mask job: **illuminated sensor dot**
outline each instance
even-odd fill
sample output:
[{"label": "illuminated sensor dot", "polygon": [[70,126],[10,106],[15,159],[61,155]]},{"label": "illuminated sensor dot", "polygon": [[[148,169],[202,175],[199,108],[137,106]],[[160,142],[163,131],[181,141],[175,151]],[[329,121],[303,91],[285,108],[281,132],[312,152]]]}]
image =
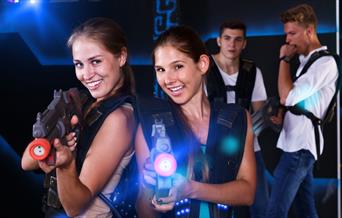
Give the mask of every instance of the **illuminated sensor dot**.
[{"label": "illuminated sensor dot", "polygon": [[44,147],[42,146],[37,146],[33,149],[33,153],[37,156],[41,156],[45,155],[45,151],[46,152]]},{"label": "illuminated sensor dot", "polygon": [[171,176],[175,171],[177,167],[177,164],[175,159],[173,156],[173,155],[166,153],[162,153],[157,156],[154,162],[154,166],[155,170],[159,175],[164,176]]},{"label": "illuminated sensor dot", "polygon": [[238,140],[232,137],[225,137],[222,141],[221,146],[221,151],[222,149],[223,153],[225,153],[229,155],[236,154],[234,153],[238,152],[239,147],[238,144],[239,146]]}]

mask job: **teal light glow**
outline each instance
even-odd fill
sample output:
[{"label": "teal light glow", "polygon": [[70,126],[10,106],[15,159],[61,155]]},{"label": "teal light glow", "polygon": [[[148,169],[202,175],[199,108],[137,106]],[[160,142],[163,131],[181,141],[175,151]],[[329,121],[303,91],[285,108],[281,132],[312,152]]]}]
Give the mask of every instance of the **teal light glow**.
[{"label": "teal light glow", "polygon": [[220,147],[222,152],[229,155],[235,154],[239,149],[239,143],[237,139],[233,137],[229,136],[226,136],[221,142],[221,143]]}]

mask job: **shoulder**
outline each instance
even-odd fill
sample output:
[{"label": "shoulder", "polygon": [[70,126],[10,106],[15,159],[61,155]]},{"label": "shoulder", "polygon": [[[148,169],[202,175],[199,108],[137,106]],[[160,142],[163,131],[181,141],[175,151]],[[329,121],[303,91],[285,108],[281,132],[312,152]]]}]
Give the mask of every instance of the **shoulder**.
[{"label": "shoulder", "polygon": [[123,124],[126,123],[132,122],[134,119],[134,112],[132,108],[133,107],[128,107],[125,105],[121,105],[121,106],[117,108],[113,111],[110,113],[106,119],[107,122],[118,122]]},{"label": "shoulder", "polygon": [[242,66],[242,67],[249,68],[255,68],[256,66],[254,61],[250,59],[246,58],[242,58],[240,62]]},{"label": "shoulder", "polygon": [[334,57],[329,55],[330,56],[324,56],[319,58],[315,61],[312,63],[312,67],[313,68],[309,67],[308,71],[313,71],[314,73],[319,71],[321,76],[325,74],[330,74],[331,76],[330,72],[336,72],[338,71],[338,67]]},{"label": "shoulder", "polygon": [[255,63],[252,59],[246,58],[242,58],[241,61],[241,63],[246,64],[255,65]]},{"label": "shoulder", "polygon": [[249,75],[254,75],[256,74],[256,70],[257,68],[254,61],[253,61],[249,59],[244,58],[240,60],[240,69],[243,71],[248,72]]},{"label": "shoulder", "polygon": [[220,120],[222,118],[227,118],[230,122],[234,122],[238,117],[245,119],[246,115],[245,111],[246,111],[243,107],[238,104],[228,104],[221,102],[217,101],[212,103],[212,108],[213,108],[215,113],[217,113],[218,120]]}]

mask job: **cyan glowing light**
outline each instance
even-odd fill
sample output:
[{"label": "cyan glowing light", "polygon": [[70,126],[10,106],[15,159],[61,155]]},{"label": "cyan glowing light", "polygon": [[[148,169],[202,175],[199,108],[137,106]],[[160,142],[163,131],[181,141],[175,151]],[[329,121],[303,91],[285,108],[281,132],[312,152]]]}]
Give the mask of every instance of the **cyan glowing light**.
[{"label": "cyan glowing light", "polygon": [[230,155],[234,154],[238,151],[239,147],[239,143],[237,139],[236,138],[227,136],[227,137],[224,138],[221,143],[221,151],[226,154]]},{"label": "cyan glowing light", "polygon": [[[283,27],[280,23],[280,25],[276,24],[266,24],[262,25],[258,25],[252,26],[251,27],[247,29],[247,37],[266,36],[271,36],[284,35],[284,32]],[[326,33],[333,33],[338,31],[336,26],[332,23],[320,23],[318,27],[317,31],[319,34]],[[210,39],[214,39],[219,36],[219,34],[218,30],[212,30],[201,36],[202,40],[206,41]]]}]

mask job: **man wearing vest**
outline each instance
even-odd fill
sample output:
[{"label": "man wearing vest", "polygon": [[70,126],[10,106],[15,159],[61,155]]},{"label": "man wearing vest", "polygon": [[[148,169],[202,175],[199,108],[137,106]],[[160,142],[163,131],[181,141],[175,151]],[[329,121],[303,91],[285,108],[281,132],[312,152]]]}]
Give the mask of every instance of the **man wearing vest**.
[{"label": "man wearing vest", "polygon": [[[246,28],[245,24],[238,20],[228,20],[221,24],[220,29],[220,34],[217,39],[217,43],[220,49],[219,53],[215,54],[211,56],[212,66],[211,70],[208,72],[206,86],[208,96],[210,101],[220,101],[228,103],[237,103],[246,109],[256,111],[260,109],[264,104],[267,97],[262,75],[260,70],[253,61],[241,58],[240,55],[246,44]],[[263,217],[265,216],[268,199],[268,193],[267,182],[265,176],[265,167],[257,137],[254,137],[254,148],[257,165],[257,185],[254,203],[250,209],[251,217]]]},{"label": "man wearing vest", "polygon": [[[314,162],[323,151],[323,136],[320,128],[315,128],[314,122],[303,113],[293,112],[292,107],[302,108],[310,112],[319,120],[323,118],[334,95],[336,88],[336,83],[338,76],[338,70],[337,65],[334,59],[331,55],[325,55],[316,59],[308,68],[304,67],[311,62],[312,57],[323,50],[327,50],[327,46],[322,46],[317,35],[317,19],[314,10],[310,5],[303,4],[289,9],[281,14],[281,20],[284,25],[284,31],[286,35],[286,44],[281,46],[279,55],[280,59],[279,65],[278,90],[281,104],[291,109],[285,113],[283,128],[280,134],[277,145],[283,152],[278,164],[274,172],[274,181],[270,200],[267,211],[267,218],[282,217],[286,218],[291,205],[295,198],[298,198],[299,208],[299,217],[308,217],[313,218],[318,217],[315,205],[312,187]],[[293,79],[291,78],[290,67],[290,59],[298,53],[300,64]],[[306,72],[301,72],[306,68]],[[315,132],[317,136],[315,139]]]}]

